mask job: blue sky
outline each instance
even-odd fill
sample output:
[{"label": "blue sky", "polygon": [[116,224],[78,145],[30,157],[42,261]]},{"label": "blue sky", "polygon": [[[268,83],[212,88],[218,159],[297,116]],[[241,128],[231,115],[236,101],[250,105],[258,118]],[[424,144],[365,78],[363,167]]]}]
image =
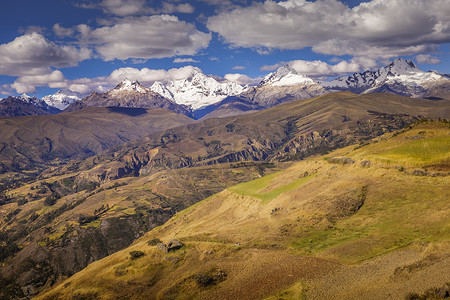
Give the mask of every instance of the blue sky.
[{"label": "blue sky", "polygon": [[126,77],[138,80],[147,87],[157,80],[169,80],[185,78],[196,67],[223,80],[252,84],[281,65],[288,63],[298,71],[319,80],[379,67],[398,57],[413,59],[422,70],[436,70],[450,74],[450,7],[447,0],[374,0],[368,1],[346,0],[285,0],[281,1],[209,0],[186,1],[180,0],[151,1],[147,0],[99,0],[95,1],[75,0],[16,0],[1,2],[0,8],[0,97],[25,93],[42,97],[64,87],[84,94],[94,91],[106,91]]}]

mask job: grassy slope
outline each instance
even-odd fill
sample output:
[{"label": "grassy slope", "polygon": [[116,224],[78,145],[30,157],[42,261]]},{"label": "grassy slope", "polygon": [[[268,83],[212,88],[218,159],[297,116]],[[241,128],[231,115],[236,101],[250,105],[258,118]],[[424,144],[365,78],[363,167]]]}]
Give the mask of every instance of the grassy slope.
[{"label": "grassy slope", "polygon": [[[0,222],[0,230],[8,230],[8,236],[24,248],[17,255],[18,259],[9,257],[7,265],[14,265],[14,269],[6,268],[0,274],[10,273],[8,278],[19,278],[20,287],[28,284],[34,278],[24,278],[21,271],[27,259],[41,256],[29,251],[30,247],[39,252],[50,248],[51,253],[57,252],[78,251],[76,255],[61,255],[56,268],[70,274],[84,266],[93,259],[98,259],[129,244],[136,237],[156,224],[161,224],[175,212],[233,184],[255,178],[255,168],[238,170],[223,162],[232,161],[239,166],[239,160],[275,161],[308,155],[369,138],[409,124],[415,119],[398,113],[402,112],[413,115],[448,116],[448,105],[444,102],[422,101],[391,95],[356,95],[349,93],[336,93],[286,104],[252,114],[217,120],[209,120],[151,134],[145,138],[118,146],[82,162],[76,161],[64,167],[54,169],[44,173],[41,178],[51,183],[59,177],[75,176],[78,183],[83,180],[95,182],[102,178],[103,188],[110,187],[109,181],[128,175],[141,174],[139,179],[119,179],[130,186],[106,191],[95,190],[93,195],[82,193],[65,196],[55,205],[47,208],[43,203],[46,195],[41,195],[19,208],[18,203],[19,195],[35,194],[30,185],[8,192],[17,195],[11,204],[2,207],[0,213],[10,217],[7,225]],[[295,175],[291,181],[276,183],[277,187],[254,190],[253,196],[270,204],[279,196],[297,190],[300,186],[315,181],[315,172],[308,170],[308,175],[303,172]],[[106,213],[100,212],[101,222],[95,221],[79,226],[77,222],[79,213],[92,218],[96,212],[104,210],[106,204],[110,205]],[[166,176],[161,185],[158,181],[148,184],[153,188],[141,189],[137,186],[160,171],[159,176]],[[108,224],[116,224],[126,218],[131,222],[128,226],[117,225],[124,233],[110,229],[109,235],[103,236]],[[139,133],[147,127],[138,125],[152,112],[145,114],[136,114],[131,125],[137,127]],[[84,238],[80,238],[87,230],[93,233],[88,239],[89,251],[82,249]],[[64,121],[69,125],[85,126],[83,122],[69,122],[77,119],[67,117]],[[81,261],[75,267],[63,259],[73,257]],[[199,166],[181,171],[183,176],[169,170],[186,167]],[[103,123],[102,108],[92,110]],[[52,253],[47,260],[50,268],[55,269]],[[153,191],[154,184],[165,187],[165,191]],[[273,208],[273,217],[283,212],[279,207]],[[158,114],[149,122],[158,121],[165,116]],[[219,163],[208,175],[210,168],[204,165]],[[37,212],[39,218],[33,221],[32,212]],[[168,118],[159,125],[172,124]],[[32,266],[42,266],[41,262],[33,261]],[[77,205],[75,207],[63,207],[65,203]],[[111,126],[103,126],[106,131]],[[120,237],[129,239],[124,242]],[[79,204],[86,196],[87,200]],[[37,274],[44,274],[38,269]]]},{"label": "grassy slope", "polygon": [[[276,299],[311,298],[357,299],[373,297],[378,298],[401,298],[409,292],[421,292],[432,286],[440,286],[448,279],[450,236],[449,170],[448,155],[450,144],[449,125],[440,123],[425,123],[397,135],[388,134],[365,146],[343,148],[328,155],[326,160],[321,157],[312,158],[298,163],[285,170],[254,181],[229,188],[176,215],[164,225],[153,230],[130,247],[91,265],[40,297],[44,299],[66,298],[70,295],[83,295],[101,299],[194,298],[207,299],[254,299],[273,295]],[[186,245],[180,250],[165,255],[146,242],[158,237],[166,243],[173,238],[181,239]],[[217,274],[219,270],[227,273],[226,281],[203,286],[198,277]],[[136,260],[129,260],[130,250],[142,250],[146,255]],[[352,158],[355,163],[343,164],[340,157]],[[418,176],[413,174],[428,174],[434,176]],[[423,154],[431,148],[432,154]],[[371,161],[370,166],[361,161]]]},{"label": "grassy slope", "polygon": [[[136,238],[157,225],[161,225],[177,212],[231,185],[259,177],[259,170],[252,164],[242,164],[231,166],[211,166],[159,172],[150,176],[134,178],[126,178],[112,182],[107,182],[96,188],[92,192],[84,191],[67,195],[58,200],[54,206],[48,206],[44,204],[48,191],[44,195],[37,194],[38,198],[21,205],[15,202],[0,206],[0,233],[7,232],[21,250],[15,256],[11,256],[2,262],[1,277],[14,280],[12,283],[24,286],[37,278],[43,282],[50,282],[62,275],[79,271],[90,262],[101,258],[127,246]],[[7,192],[14,199],[25,197],[30,193],[35,194],[40,182],[35,182]],[[50,183],[56,180],[60,182],[77,174],[73,173],[45,180]],[[98,216],[90,222],[80,223],[79,215],[90,217]],[[40,266],[49,264],[50,268],[46,270],[49,274],[43,274]],[[5,217],[15,211],[20,211],[10,219]],[[121,220],[121,228],[112,229]],[[10,292],[12,286],[8,285],[4,291]],[[31,272],[38,273],[30,279]],[[102,211],[100,215],[95,212]],[[271,172],[272,168],[265,171]],[[84,174],[78,174],[81,178]]]}]

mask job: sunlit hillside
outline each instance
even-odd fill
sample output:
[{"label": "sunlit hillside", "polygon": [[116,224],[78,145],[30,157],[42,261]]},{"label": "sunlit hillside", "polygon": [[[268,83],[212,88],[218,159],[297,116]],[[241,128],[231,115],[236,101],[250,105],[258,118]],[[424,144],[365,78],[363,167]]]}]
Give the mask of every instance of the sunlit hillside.
[{"label": "sunlit hillside", "polygon": [[[246,299],[264,298],[275,299],[399,299],[432,292],[449,281],[448,272],[450,265],[450,205],[449,198],[450,128],[448,123],[425,122],[399,132],[386,134],[369,142],[340,149],[326,155],[310,158],[294,164],[287,169],[249,182],[233,186],[177,214],[163,226],[155,228],[128,248],[92,264],[39,297],[39,299],[65,299],[69,297],[88,299]],[[182,248],[164,253],[158,242],[169,243],[174,238],[185,244]]]}]

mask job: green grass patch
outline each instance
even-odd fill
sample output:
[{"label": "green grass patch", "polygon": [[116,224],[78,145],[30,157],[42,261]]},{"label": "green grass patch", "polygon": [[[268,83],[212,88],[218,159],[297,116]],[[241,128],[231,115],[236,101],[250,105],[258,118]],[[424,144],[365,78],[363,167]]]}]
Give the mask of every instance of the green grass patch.
[{"label": "green grass patch", "polygon": [[435,138],[430,138],[402,143],[395,147],[383,153],[374,156],[376,156],[393,161],[399,162],[400,161],[408,163],[428,164],[437,163],[450,159],[450,137],[437,137]]},{"label": "green grass patch", "polygon": [[299,281],[285,289],[279,291],[274,295],[264,298],[264,300],[282,300],[295,299],[299,300],[306,299],[305,291],[307,290],[305,282]]},{"label": "green grass patch", "polygon": [[89,223],[83,225],[80,227],[85,229],[90,227],[97,228],[100,226],[101,220],[102,219],[99,219],[95,220]]},{"label": "green grass patch", "polygon": [[272,183],[273,180],[277,178],[280,174],[280,171],[257,179],[249,182],[239,184],[229,188],[229,190],[235,193],[245,196],[250,196],[259,199],[264,203],[267,203],[274,199],[283,193],[289,192],[298,188],[316,176],[315,174],[311,175],[298,179],[283,186],[279,187],[267,192],[260,192]]},{"label": "green grass patch", "polygon": [[342,243],[347,242],[365,235],[367,233],[358,231],[357,229],[353,230],[350,228],[340,229],[342,228],[330,228],[322,230],[316,230],[312,228],[307,232],[306,232],[304,237],[300,239],[295,240],[292,244],[293,248],[299,249],[303,252],[309,254],[319,252],[323,250]]},{"label": "green grass patch", "polygon": [[282,172],[278,172],[271,174],[251,181],[238,184],[229,188],[230,191],[243,195],[248,195],[252,193],[257,193],[267,187],[271,183],[273,179],[277,178],[280,174]]},{"label": "green grass patch", "polygon": [[377,188],[371,187],[365,204],[356,214],[346,219],[336,222],[333,228],[308,228],[299,233],[302,237],[292,241],[291,246],[302,253],[307,254],[319,254],[327,255],[351,262],[356,262],[374,257],[393,250],[407,246],[412,242],[438,242],[450,240],[450,205],[448,201],[449,195],[447,186],[443,185],[424,184],[399,182],[392,182],[388,185],[384,185]]},{"label": "green grass patch", "polygon": [[56,232],[48,235],[48,237],[49,241],[53,241],[58,239],[62,237],[66,231],[63,228],[61,231],[61,229]]},{"label": "green grass patch", "polygon": [[352,156],[370,158],[387,163],[400,163],[421,166],[446,162],[450,161],[450,131],[448,125],[437,123],[431,124],[422,124],[413,129],[392,137],[386,140],[376,143],[372,143],[365,147],[353,151]]}]

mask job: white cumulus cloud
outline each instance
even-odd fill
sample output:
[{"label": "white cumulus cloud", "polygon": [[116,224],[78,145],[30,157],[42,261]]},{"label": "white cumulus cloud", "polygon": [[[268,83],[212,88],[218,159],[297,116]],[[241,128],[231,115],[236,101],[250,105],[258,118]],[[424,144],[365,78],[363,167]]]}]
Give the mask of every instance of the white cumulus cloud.
[{"label": "white cumulus cloud", "polygon": [[149,14],[172,13],[193,13],[195,9],[191,4],[187,3],[182,3],[176,4],[168,2],[161,2],[159,6],[155,6],[152,2],[151,6],[148,5],[147,1],[143,0],[103,0],[98,3],[90,3],[89,1],[83,2],[76,4],[78,7],[90,9],[101,9],[107,14],[123,17],[132,16],[140,16]]},{"label": "white cumulus cloud", "polygon": [[362,3],[354,8],[350,8],[337,0],[319,0],[315,1],[297,0],[278,1],[267,0],[263,2],[254,2],[249,6],[223,12],[209,18],[207,24],[209,29],[220,34],[227,42],[237,47],[251,47],[259,51],[263,48],[270,49],[301,49],[307,47],[312,47],[314,51],[325,54],[363,56],[375,58],[384,58],[402,55],[423,53],[439,45],[450,41],[450,6],[447,0],[374,0]]},{"label": "white cumulus cloud", "polygon": [[113,71],[108,77],[111,82],[117,83],[121,81],[125,78],[132,80],[137,80],[144,84],[149,85],[156,81],[175,80],[179,80],[188,78],[193,71],[198,68],[191,66],[186,66],[179,68],[173,68],[168,70],[160,69],[152,69],[144,68],[140,69],[127,67],[128,68],[120,68]]},{"label": "white cumulus cloud", "polygon": [[226,74],[224,77],[227,81],[231,82],[235,82],[241,85],[255,85],[261,82],[262,78],[252,78],[244,74],[234,73],[230,74]]},{"label": "white cumulus cloud", "polygon": [[63,88],[67,86],[66,80],[62,72],[58,70],[56,70],[51,73],[44,75],[34,75],[22,76],[17,79],[11,86],[13,88],[19,93],[36,93],[36,86],[47,86],[51,88]]},{"label": "white cumulus cloud", "polygon": [[0,45],[0,74],[13,76],[30,75],[47,74],[51,73],[50,67],[63,67],[76,66],[79,62],[91,58],[91,51],[87,49],[80,49],[73,46],[57,44],[48,40],[39,33],[31,33],[18,37],[9,43]]},{"label": "white cumulus cloud", "polygon": [[186,63],[188,62],[197,63],[200,61],[195,60],[192,58],[176,58],[172,61],[175,63]]},{"label": "white cumulus cloud", "polygon": [[80,25],[77,27],[80,34],[80,42],[85,44],[94,46],[97,52],[102,56],[104,60],[109,61],[116,59],[125,60],[131,58],[139,58],[143,59],[160,58],[182,55],[195,55],[199,50],[207,47],[211,38],[211,34],[205,33],[198,30],[192,24],[179,20],[176,16],[164,15],[155,15],[150,17],[130,18],[121,19],[117,24],[110,26],[106,26],[93,29],[86,25]]},{"label": "white cumulus cloud", "polygon": [[431,56],[432,55],[424,54],[419,54],[421,55],[417,55],[416,58],[417,62],[421,64],[423,63],[426,64],[437,64],[441,63],[441,60],[439,58]]},{"label": "white cumulus cloud", "polygon": [[153,12],[156,13],[187,13],[189,14],[194,12],[195,11],[194,7],[190,4],[188,3],[176,4],[165,2],[162,3],[162,7],[159,11],[157,10]]},{"label": "white cumulus cloud", "polygon": [[244,70],[247,68],[244,66],[235,66],[231,69],[236,70]]},{"label": "white cumulus cloud", "polygon": [[53,30],[56,36],[61,37],[67,37],[72,36],[75,32],[76,31],[72,28],[67,28],[62,26],[58,23],[53,25]]},{"label": "white cumulus cloud", "polygon": [[99,4],[94,3],[90,3],[89,1],[76,4],[80,7],[90,9],[98,9],[96,8],[102,9],[105,13],[120,16],[140,15],[149,13],[151,10],[146,4],[146,0],[102,0]]}]

